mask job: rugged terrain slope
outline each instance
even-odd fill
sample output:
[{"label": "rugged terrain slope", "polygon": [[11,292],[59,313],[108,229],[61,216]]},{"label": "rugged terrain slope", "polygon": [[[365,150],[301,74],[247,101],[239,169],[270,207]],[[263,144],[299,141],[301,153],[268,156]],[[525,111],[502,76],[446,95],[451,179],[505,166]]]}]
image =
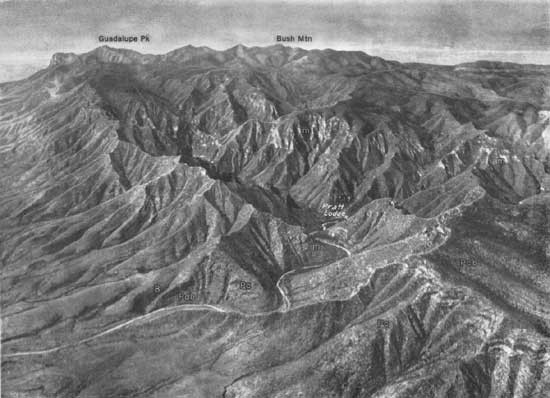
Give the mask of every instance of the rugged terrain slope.
[{"label": "rugged terrain slope", "polygon": [[440,66],[391,62],[359,52],[311,51],[280,46],[263,48],[238,46],[222,52],[189,46],[158,56],[105,47],[83,54],[54,54],[49,67],[23,80],[0,84],[0,238],[2,321],[2,397],[420,397],[550,397],[550,368],[550,67],[490,62]]}]

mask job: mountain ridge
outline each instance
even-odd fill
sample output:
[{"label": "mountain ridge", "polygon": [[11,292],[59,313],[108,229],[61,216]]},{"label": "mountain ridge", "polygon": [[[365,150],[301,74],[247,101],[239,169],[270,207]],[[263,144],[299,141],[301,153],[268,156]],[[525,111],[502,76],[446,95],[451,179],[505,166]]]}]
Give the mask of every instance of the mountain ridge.
[{"label": "mountain ridge", "polygon": [[[287,53],[304,55],[308,53],[327,54],[329,53],[346,54],[372,58],[383,59],[382,57],[370,55],[367,52],[359,50],[336,50],[331,48],[319,49],[305,49],[295,46],[289,46],[281,44],[276,44],[268,46],[246,46],[241,43],[223,50],[216,50],[206,46],[201,46],[187,45],[173,49],[163,54],[158,54],[142,53],[136,50],[105,45],[100,46],[88,52],[79,54],[73,53],[55,53],[50,61],[50,63],[58,56],[80,57],[95,54],[102,51],[120,52],[147,59],[153,57],[161,59],[166,59],[175,58],[179,55],[185,55],[186,52],[194,52],[200,54],[211,54],[220,53],[236,55],[237,51],[248,52],[271,52],[278,50]],[[506,61],[480,60],[453,64],[434,64],[413,62],[387,61],[398,64],[414,66],[414,65],[431,66],[444,68],[447,67],[481,67],[488,69],[499,67],[535,67],[546,68],[550,65],[526,63],[517,63]]]}]

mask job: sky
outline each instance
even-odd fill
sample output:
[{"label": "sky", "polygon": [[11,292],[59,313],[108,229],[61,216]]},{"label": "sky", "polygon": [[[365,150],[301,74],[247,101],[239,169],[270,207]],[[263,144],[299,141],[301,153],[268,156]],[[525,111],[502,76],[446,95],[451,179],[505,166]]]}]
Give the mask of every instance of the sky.
[{"label": "sky", "polygon": [[398,61],[453,64],[481,59],[490,59],[526,63],[550,64],[550,0],[496,0],[492,1],[458,0],[270,1],[208,0],[0,0],[0,64],[15,68],[31,65],[46,65],[54,52],[86,52],[103,44],[98,39],[98,35],[150,35],[150,42],[129,44],[123,46],[145,53],[160,54],[188,44],[224,49],[240,44],[247,46],[263,46],[276,44],[275,35],[310,35],[314,40],[310,43],[293,43],[303,48],[331,48],[341,50],[358,50]]}]

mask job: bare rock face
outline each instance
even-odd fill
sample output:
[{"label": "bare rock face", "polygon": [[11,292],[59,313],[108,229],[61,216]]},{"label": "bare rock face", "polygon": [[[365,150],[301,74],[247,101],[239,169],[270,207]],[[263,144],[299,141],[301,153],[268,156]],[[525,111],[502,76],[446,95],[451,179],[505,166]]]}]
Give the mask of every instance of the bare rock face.
[{"label": "bare rock face", "polygon": [[548,92],[549,67],[481,62],[453,67],[399,64],[358,52],[310,51],[280,46],[263,48],[238,46],[223,52],[189,46],[158,57],[104,46],[86,54],[54,54],[49,67],[22,81],[0,84],[0,238],[2,318],[2,394],[7,397],[403,397],[487,397],[542,398],[550,396],[550,222],[550,100]]}]

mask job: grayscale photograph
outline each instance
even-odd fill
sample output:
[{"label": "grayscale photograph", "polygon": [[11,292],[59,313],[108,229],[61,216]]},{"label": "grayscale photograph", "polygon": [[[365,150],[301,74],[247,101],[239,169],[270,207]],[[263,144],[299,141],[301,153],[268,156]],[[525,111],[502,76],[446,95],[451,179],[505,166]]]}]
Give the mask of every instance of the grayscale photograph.
[{"label": "grayscale photograph", "polygon": [[217,0],[0,0],[0,228],[1,398],[550,398],[550,0]]}]

